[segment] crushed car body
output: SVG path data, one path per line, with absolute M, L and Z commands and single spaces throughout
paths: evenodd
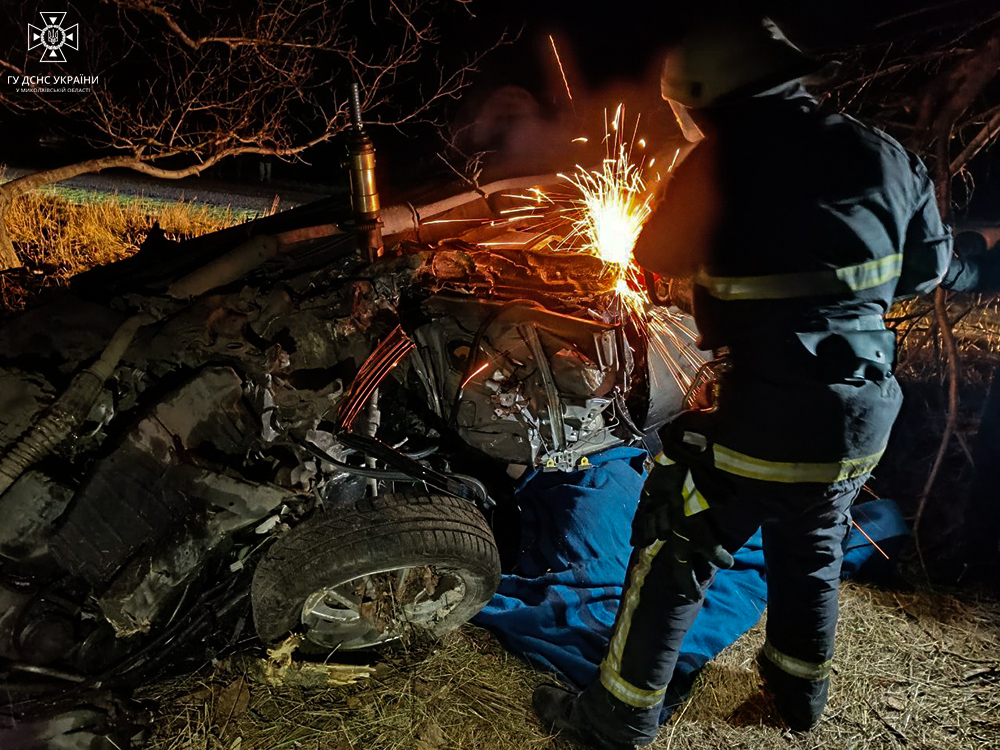
M 655 326 L 618 305 L 602 260 L 529 240 L 499 220 L 511 187 L 507 182 L 494 189 L 384 212 L 384 250 L 374 259 L 359 244 L 346 207 L 331 199 L 180 243 L 152 234 L 136 257 L 77 276 L 70 290 L 0 324 L 0 561 L 0 655 L 13 697 L 4 714 L 15 721 L 109 685 L 131 686 L 230 649 L 250 631 L 271 644 L 297 632 L 316 652 L 364 648 L 398 639 L 414 626 L 438 635 L 461 625 L 489 600 L 500 579 L 500 560 L 489 521 L 492 508 L 512 501 L 515 475 L 530 470 L 586 471 L 589 456 L 613 446 L 636 443 L 681 409 L 685 384 L 702 362 L 691 320 L 677 309 L 657 309 Z M 476 220 L 472 231 L 456 232 L 446 219 Z

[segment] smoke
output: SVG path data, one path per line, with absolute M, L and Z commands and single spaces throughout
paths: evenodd
M 659 55 L 646 71 L 597 87 L 590 87 L 579 71 L 575 50 L 557 37 L 545 35 L 538 40 L 536 57 L 540 63 L 539 87 L 533 92 L 522 86 L 509 84 L 478 91 L 467 97 L 451 128 L 451 162 L 457 159 L 475 163 L 481 182 L 521 175 L 571 171 L 576 164 L 595 168 L 607 154 L 606 134 L 619 103 L 625 107 L 626 141 L 646 144 L 650 158 L 668 162 L 677 148 L 684 148 L 685 141 L 668 106 L 659 96 Z

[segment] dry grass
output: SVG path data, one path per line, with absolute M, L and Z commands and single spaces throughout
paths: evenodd
M 889 748 L 964 749 L 1000 748 L 1000 604 L 990 600 L 959 599 L 946 594 L 892 592 L 847 583 L 842 591 L 836 662 L 830 701 L 822 724 L 810 733 L 795 735 L 776 727 L 759 689 L 753 662 L 763 637 L 761 624 L 712 662 L 700 678 L 694 697 L 665 729 L 654 748 L 688 750 L 712 747 L 752 750 L 834 748 L 861 750 Z
M 948 313 L 962 360 L 964 386 L 981 386 L 989 383 L 994 369 L 1000 360 L 1000 297 L 993 295 L 965 294 L 951 294 L 949 298 Z M 900 365 L 896 374 L 914 380 L 940 379 L 946 371 L 933 311 L 933 301 L 930 295 L 895 303 L 886 318 L 897 334 L 897 358 Z
M 170 238 L 192 236 L 230 226 L 243 217 L 230 211 L 178 203 L 169 203 L 111 197 L 104 199 L 78 202 L 50 193 L 39 192 L 26 195 L 16 201 L 7 214 L 8 232 L 24 267 L 0 273 L 0 309 L 15 310 L 22 308 L 44 287 L 63 285 L 70 276 L 98 265 L 106 264 L 129 256 L 136 252 L 156 221 Z
M 446 748 L 485 750 L 534 750 L 553 746 L 532 717 L 529 702 L 532 689 L 546 678 L 504 651 L 487 632 L 468 626 L 435 645 L 391 654 L 383 654 L 373 677 L 355 685 L 314 692 L 291 689 L 278 690 L 258 683 L 252 683 L 244 710 L 236 716 L 231 709 L 233 702 L 222 697 L 247 672 L 229 663 L 202 682 L 188 677 L 152 688 L 144 696 L 158 701 L 160 717 L 151 750 L 185 750 L 189 748 L 234 748 L 260 750 L 303 748 L 330 750 L 436 750 Z
M 661 731 L 654 750 L 703 750 L 710 748 L 761 750 L 831 748 L 878 750 L 895 748 L 976 749 L 1000 748 L 1000 603 L 935 593 L 899 593 L 850 584 L 844 586 L 833 691 L 825 718 L 815 731 L 797 736 L 777 726 L 764 699 L 753 664 L 764 633 L 759 625 L 711 663 L 699 680 L 693 697 Z M 146 695 L 160 703 L 154 750 L 307 748 L 318 750 L 534 750 L 565 748 L 565 744 L 546 736 L 530 711 L 530 691 L 547 678 L 506 653 L 486 632 L 468 626 L 436 647 L 422 652 L 396 654 L 378 666 L 377 677 L 354 686 L 312 693 L 251 685 L 247 702 L 232 700 L 240 674 L 223 668 L 201 681 L 190 678 L 157 687 Z

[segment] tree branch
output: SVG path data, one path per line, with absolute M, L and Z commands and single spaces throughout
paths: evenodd
M 988 121 L 957 157 L 951 161 L 949 170 L 952 175 L 956 174 L 961 170 L 986 146 L 1000 134 L 1000 107 L 998 107 Z
M 485 53 L 473 54 L 465 62 L 441 63 L 434 52 L 441 50 L 441 11 L 469 14 L 468 0 L 281 0 L 260 0 L 229 14 L 215 12 L 216 5 L 199 0 L 108 0 L 97 4 L 81 68 L 100 75 L 101 85 L 82 95 L 0 89 L 0 106 L 17 113 L 40 113 L 51 124 L 111 155 L 12 181 L 0 186 L 0 226 L 8 201 L 32 188 L 95 170 L 123 167 L 152 177 L 172 179 L 199 174 L 222 160 L 247 153 L 297 159 L 306 149 L 337 136 L 349 123 L 344 92 L 356 80 L 364 92 L 365 122 L 392 125 L 437 121 L 442 105 L 458 96 Z M 0 66 L 17 72 L 15 61 L 28 52 L 22 35 L 21 47 L 7 50 Z M 11 261 L 13 251 L 0 230 L 0 268 Z M 0 6 L 0 24 L 8 20 Z

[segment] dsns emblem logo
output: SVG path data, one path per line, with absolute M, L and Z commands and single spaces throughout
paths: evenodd
M 67 12 L 39 12 L 44 24 L 40 27 L 28 23 L 28 50 L 43 47 L 40 62 L 64 63 L 66 59 L 63 49 L 64 46 L 74 50 L 79 50 L 79 33 L 78 24 L 68 27 L 63 26 Z

